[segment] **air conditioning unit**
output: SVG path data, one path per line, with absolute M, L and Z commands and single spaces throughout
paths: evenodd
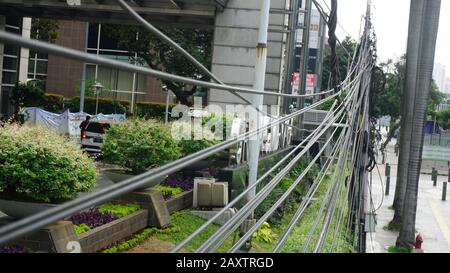
M 194 179 L 193 197 L 193 207 L 195 208 L 199 207 L 198 200 L 198 191 L 199 193 L 198 187 L 199 183 L 213 183 L 215 182 L 215 178 L 208 178 L 200 177 Z
M 196 178 L 194 181 L 194 193 L 193 208 L 219 208 L 224 207 L 228 204 L 229 200 L 228 191 L 228 183 L 220 182 L 215 182 L 215 179 L 200 178 Z

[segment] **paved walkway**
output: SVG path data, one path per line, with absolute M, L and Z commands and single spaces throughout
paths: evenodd
M 445 202 L 442 201 L 442 192 L 443 182 L 448 180 L 446 176 L 438 176 L 438 186 L 434 188 L 431 179 L 431 175 L 420 175 L 419 193 L 416 224 L 416 229 L 422 236 L 424 240 L 423 248 L 426 253 L 450 253 L 450 192 L 448 196 L 449 201 Z M 395 192 L 398 158 L 395 156 L 394 149 L 396 141 L 395 138 L 388 147 L 387 163 L 391 164 L 391 177 L 390 196 L 385 196 L 383 192 L 386 180 L 385 173 L 385 166 L 378 166 L 383 179 L 383 189 L 378 174 L 375 168 L 373 175 L 373 187 L 372 192 L 375 207 L 378 207 L 383 199 L 383 204 L 381 208 L 377 213 L 377 220 L 376 233 L 367 234 L 367 253 L 382 253 L 387 252 L 387 248 L 395 245 L 398 233 L 387 231 L 383 229 L 393 218 L 394 212 L 391 208 Z M 446 175 L 446 173 L 439 175 Z

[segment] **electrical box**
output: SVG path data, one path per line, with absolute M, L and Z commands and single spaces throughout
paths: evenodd
M 219 183 L 214 183 L 212 184 L 211 205 L 213 207 L 225 207 L 228 203 L 228 183 L 224 183 L 218 182 Z
M 365 218 L 365 232 L 368 233 L 374 233 L 376 230 L 376 214 L 372 213 L 366 213 Z
M 229 202 L 228 183 L 224 182 L 216 182 L 214 178 L 195 178 L 194 181 L 194 195 L 193 208 L 218 208 L 225 207 Z
M 198 184 L 201 183 L 205 182 L 208 183 L 213 183 L 215 182 L 215 178 L 206 178 L 200 177 L 194 179 L 193 198 L 193 207 L 195 208 L 199 207 L 198 200 Z
M 197 186 L 198 193 L 197 194 L 197 198 L 198 206 L 201 207 L 210 207 L 212 202 L 212 183 L 208 182 L 199 182 Z

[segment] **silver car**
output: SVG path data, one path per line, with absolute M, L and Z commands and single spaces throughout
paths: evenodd
M 81 139 L 81 148 L 90 153 L 97 153 L 97 154 L 101 153 L 101 148 L 103 144 L 105 136 L 105 131 L 110 128 L 110 124 L 105 122 L 91 121 L 85 128 L 82 134 Z

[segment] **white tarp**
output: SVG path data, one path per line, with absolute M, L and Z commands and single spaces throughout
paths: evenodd
M 25 124 L 29 125 L 33 125 L 42 126 L 56 131 L 62 134 L 67 134 L 71 136 L 80 136 L 80 131 L 79 126 L 82 121 L 86 119 L 87 113 L 72 113 L 68 110 L 61 114 L 57 114 L 46 111 L 39 108 L 33 107 L 23 109 L 24 119 Z M 93 121 L 104 121 L 110 123 L 125 121 L 126 117 L 125 114 L 115 114 L 109 115 L 99 114 L 94 116 L 90 115 Z

